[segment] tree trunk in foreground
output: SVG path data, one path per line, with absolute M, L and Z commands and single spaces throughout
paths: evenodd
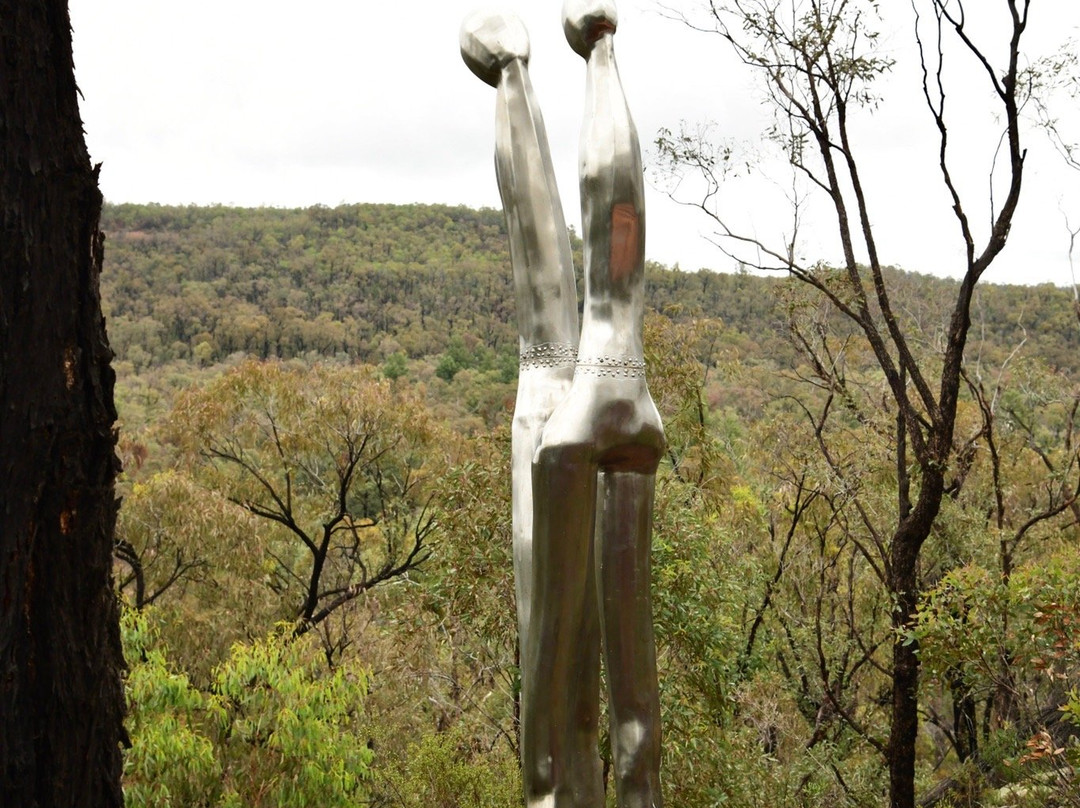
M 111 549 L 116 514 L 113 379 L 99 296 L 103 237 L 97 229 L 102 201 L 83 138 L 74 80 L 70 23 L 65 0 L 0 0 L 0 805 L 28 808 L 121 806 L 121 747 L 124 709 L 117 605 L 111 582 Z

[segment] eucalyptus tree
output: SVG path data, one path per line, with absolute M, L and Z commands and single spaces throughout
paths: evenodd
M 911 808 L 915 801 L 915 746 L 918 723 L 919 650 L 907 634 L 918 604 L 920 554 L 957 479 L 957 410 L 975 286 L 1004 248 L 1020 202 L 1026 151 L 1022 114 L 1035 82 L 1021 55 L 1032 0 L 1006 0 L 993 10 L 955 0 L 912 0 L 923 101 L 937 139 L 936 170 L 939 185 L 925 189 L 928 201 L 943 192 L 962 257 L 956 271 L 960 278 L 948 317 L 931 351 L 919 350 L 923 334 L 906 323 L 891 294 L 874 224 L 873 194 L 856 131 L 859 112 L 882 102 L 874 83 L 895 65 L 879 42 L 878 3 L 855 0 L 718 0 L 707 3 L 705 28 L 719 33 L 746 67 L 758 74 L 776 114 L 771 136 L 781 147 L 793 173 L 791 218 L 787 232 L 773 243 L 742 229 L 715 203 L 724 181 L 737 162 L 729 145 L 710 143 L 691 133 L 662 131 L 657 143 L 661 164 L 679 178 L 694 174 L 704 190 L 694 203 L 713 218 L 720 246 L 748 266 L 785 271 L 814 290 L 851 324 L 868 347 L 884 381 L 884 397 L 893 417 L 890 435 L 894 457 L 894 504 L 887 516 L 857 507 L 867 561 L 878 569 L 892 603 L 890 731 L 881 748 L 889 767 L 890 801 L 895 808 Z M 991 181 L 974 195 L 966 192 L 956 166 L 963 132 L 952 104 L 958 94 L 988 99 L 1000 127 L 991 136 L 999 145 L 986 169 Z M 803 191 L 820 195 L 835 224 L 843 258 L 838 268 L 803 261 L 799 254 L 800 225 L 807 205 Z M 833 356 L 820 352 L 821 343 L 805 341 L 815 372 L 814 383 L 834 396 L 839 410 L 854 401 Z M 973 21 L 994 14 L 1002 16 L 1000 41 L 993 41 Z M 966 63 L 965 86 L 956 88 L 952 61 Z M 823 456 L 842 480 L 843 474 L 826 442 L 819 443 Z
M 292 608 L 297 636 L 330 624 L 325 621 L 367 591 L 393 580 L 405 578 L 429 557 L 429 538 L 436 524 L 426 485 L 440 462 L 436 429 L 422 402 L 405 388 L 390 384 L 376 369 L 360 366 L 318 366 L 307 368 L 251 361 L 241 364 L 203 388 L 190 391 L 175 405 L 170 428 L 171 438 L 180 446 L 196 480 L 277 530 L 264 546 L 267 583 Z M 349 639 L 326 631 L 327 652 L 332 658 Z

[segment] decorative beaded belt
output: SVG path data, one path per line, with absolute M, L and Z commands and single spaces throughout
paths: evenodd
M 576 359 L 576 350 L 573 345 L 566 343 L 541 343 L 528 348 L 519 355 L 519 370 L 527 370 L 537 368 L 548 368 L 574 364 Z
M 599 356 L 597 357 L 579 357 L 576 366 L 576 372 L 603 377 L 628 378 L 645 378 L 645 361 L 626 357 Z
M 576 365 L 576 372 L 602 377 L 617 378 L 645 378 L 645 361 L 627 357 L 605 356 L 586 357 L 578 358 L 574 346 L 567 343 L 541 343 L 528 348 L 519 355 L 520 370 Z

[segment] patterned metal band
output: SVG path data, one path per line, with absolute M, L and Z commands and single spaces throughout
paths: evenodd
M 548 368 L 574 364 L 576 360 L 576 349 L 572 344 L 564 343 L 541 343 L 528 348 L 519 355 L 519 370 L 527 370 L 537 368 Z
M 626 357 L 600 356 L 598 357 L 582 357 L 577 360 L 576 372 L 595 376 L 619 378 L 645 378 L 645 361 Z

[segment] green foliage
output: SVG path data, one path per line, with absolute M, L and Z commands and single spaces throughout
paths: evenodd
M 448 383 L 461 371 L 471 369 L 482 371 L 498 370 L 498 379 L 503 382 L 513 381 L 516 377 L 517 356 L 507 348 L 498 355 L 488 347 L 480 342 L 473 336 L 452 336 L 445 352 L 440 356 L 435 371 L 436 375 Z M 508 363 L 508 358 L 514 361 Z
M 521 804 L 521 783 L 517 757 L 501 745 L 490 749 L 476 747 L 462 731 L 425 734 L 418 743 L 410 744 L 404 758 L 393 761 L 388 768 L 381 770 L 376 785 L 384 795 L 378 805 L 392 805 L 396 808 L 515 808 Z
M 207 682 L 211 669 L 227 658 L 234 643 L 250 635 L 253 627 L 260 633 L 288 614 L 279 597 L 269 586 L 272 560 L 264 553 L 271 538 L 260 520 L 202 486 L 183 471 L 175 469 L 153 473 L 129 484 L 117 522 L 117 578 L 123 596 L 134 608 L 154 607 L 158 629 L 174 663 L 200 683 Z
M 133 557 L 126 553 L 120 556 L 131 566 L 131 572 L 120 580 L 121 590 L 126 590 L 137 609 L 154 603 L 174 586 L 182 589 L 191 583 L 204 582 L 210 570 L 235 569 L 243 573 L 258 567 L 258 561 L 245 552 L 254 543 L 247 540 L 256 527 L 252 520 L 236 513 L 233 505 L 197 485 L 189 476 L 178 470 L 167 470 L 150 475 L 145 481 L 137 481 L 131 485 L 118 519 L 116 534 L 118 542 L 128 547 Z M 196 501 L 201 507 L 191 507 Z M 143 591 L 137 589 L 141 582 Z
M 386 773 L 385 790 L 404 779 L 429 776 L 422 773 L 409 773 L 416 748 L 438 747 L 446 765 L 492 772 L 517 759 L 516 703 L 518 680 L 510 530 L 509 438 L 501 431 L 491 438 L 450 444 L 454 461 L 433 492 L 442 509 L 430 559 L 410 590 L 389 590 L 380 599 L 381 623 L 388 628 L 380 637 L 362 640 L 366 656 L 384 647 L 381 665 L 395 670 L 394 687 L 374 690 L 369 711 L 380 729 L 376 739 L 379 773 Z M 390 806 L 401 798 L 408 805 L 437 786 L 433 782 L 411 796 L 386 797 Z
M 229 659 L 215 670 L 212 685 L 203 691 L 193 686 L 186 676 L 174 671 L 147 615 L 128 610 L 122 624 L 125 653 L 132 665 L 127 681 L 131 746 L 125 760 L 124 788 L 128 806 L 212 806 L 216 808 L 248 807 L 353 806 L 366 792 L 373 756 L 361 732 L 360 709 L 367 692 L 368 674 L 352 663 L 326 671 L 315 644 L 277 632 L 251 644 L 236 644 Z
M 215 806 L 220 804 L 222 765 L 204 728 L 213 710 L 213 699 L 192 686 L 185 674 L 173 672 L 146 616 L 129 610 L 124 613 L 121 629 L 125 655 L 131 667 L 126 682 L 128 713 L 127 727 L 132 746 L 125 755 L 124 778 L 125 801 L 128 805 L 149 808 L 168 808 L 172 806 Z
M 453 466 L 440 482 L 438 497 L 446 509 L 441 519 L 442 537 L 437 547 L 437 558 L 442 562 L 439 577 L 431 583 L 431 607 L 444 615 L 469 615 L 469 629 L 480 639 L 497 641 L 512 656 L 516 628 L 512 568 L 512 547 L 509 437 L 503 429 L 491 436 L 474 442 L 469 453 Z
M 404 353 L 400 351 L 396 351 L 388 356 L 382 365 L 382 371 L 384 376 L 389 379 L 395 380 L 405 375 L 408 371 L 407 358 Z
M 373 755 L 360 731 L 360 709 L 367 692 L 368 674 L 355 665 L 337 665 L 328 673 L 314 643 L 291 640 L 285 631 L 254 643 L 234 646 L 232 657 L 215 672 L 213 691 L 221 711 L 219 727 L 228 764 L 225 781 L 247 804 L 274 806 L 351 806 L 363 792 L 363 781 L 368 778 Z
M 979 566 L 970 565 L 950 571 L 924 598 L 908 640 L 918 642 L 923 668 L 929 676 L 941 679 L 954 675 L 958 668 L 970 685 L 989 690 L 1001 684 L 1003 654 L 1008 656 L 1017 696 L 1038 699 L 1042 690 L 1061 693 L 1076 687 L 1076 678 L 1080 665 L 1080 563 L 1073 548 L 1069 547 L 1018 568 L 1007 580 Z

